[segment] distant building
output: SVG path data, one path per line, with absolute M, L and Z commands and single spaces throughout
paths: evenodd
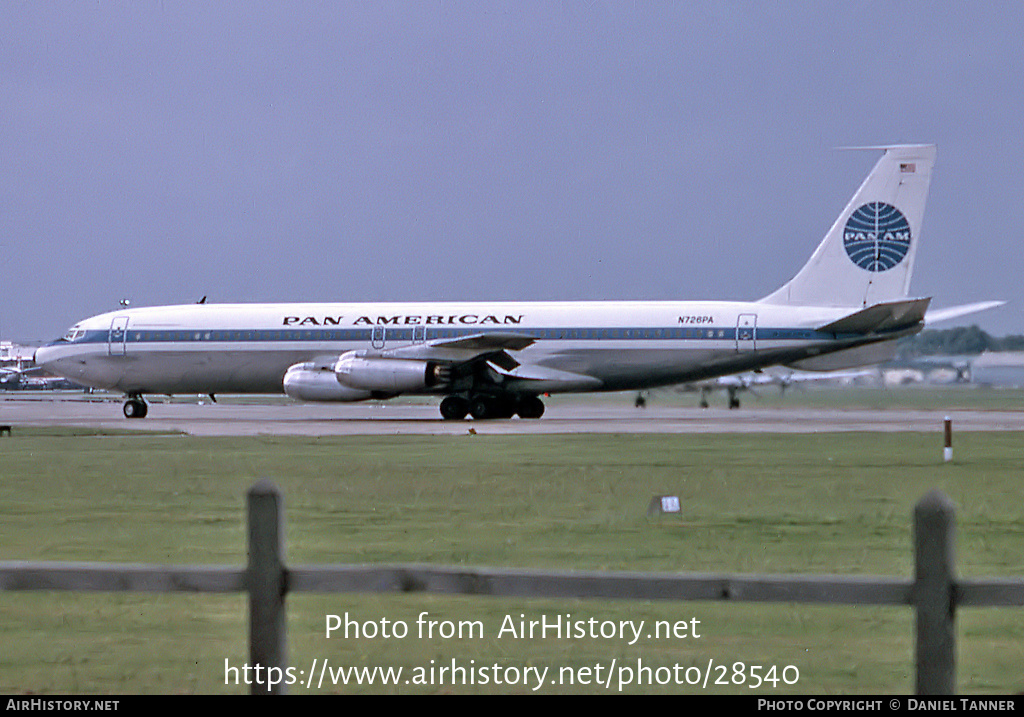
M 0 364 L 31 364 L 35 351 L 35 347 L 21 345 L 8 341 L 0 341 Z
M 1024 387 L 1024 352 L 984 352 L 971 363 L 971 378 L 973 384 L 1003 387 Z

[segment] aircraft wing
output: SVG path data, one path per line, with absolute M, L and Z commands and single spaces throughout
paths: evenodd
M 782 385 L 787 385 L 795 383 L 822 382 L 842 380 L 859 378 L 869 376 L 877 376 L 878 371 L 873 369 L 863 369 L 852 371 L 812 372 L 794 372 L 787 375 L 777 376 L 775 383 Z
M 26 368 L 12 368 L 4 367 L 0 368 L 0 375 L 10 378 L 11 377 L 28 377 L 35 374 L 41 374 L 43 370 L 41 366 L 33 366 Z
M 575 390 L 596 389 L 603 385 L 601 381 L 594 377 L 538 365 L 520 364 L 511 369 L 505 368 L 492 361 L 488 361 L 487 365 L 494 373 L 505 381 L 511 381 L 528 384 L 534 391 L 559 390 Z
M 536 339 L 518 334 L 502 332 L 486 332 L 458 338 L 446 339 L 437 339 L 427 342 L 427 346 L 452 349 L 485 350 L 489 351 L 498 350 L 521 350 L 534 343 Z
M 767 372 L 734 374 L 711 379 L 687 383 L 682 385 L 682 391 L 705 390 L 748 390 L 756 387 L 776 385 L 784 388 L 794 383 L 817 382 L 824 382 L 856 378 L 876 374 L 871 368 L 854 371 L 806 372 L 771 373 Z
M 379 355 L 385 357 L 409 359 L 436 360 L 448 362 L 458 362 L 467 361 L 477 357 L 510 351 L 522 350 L 535 342 L 533 338 L 517 334 L 501 332 L 485 332 L 457 338 L 437 339 L 421 343 L 409 344 L 395 348 L 380 351 Z M 519 364 L 512 359 L 512 364 Z
M 380 352 L 381 357 L 442 361 L 455 367 L 456 374 L 470 371 L 483 366 L 494 383 L 506 385 L 513 384 L 528 385 L 530 391 L 539 393 L 550 390 L 564 391 L 599 388 L 602 382 L 594 377 L 534 364 L 523 364 L 508 352 L 523 349 L 533 344 L 535 339 L 519 334 L 500 332 L 485 332 L 464 337 L 449 339 L 437 339 L 419 344 L 408 345 Z

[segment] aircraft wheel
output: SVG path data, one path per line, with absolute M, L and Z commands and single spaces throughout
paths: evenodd
M 484 395 L 472 398 L 469 404 L 469 411 L 473 418 L 478 420 L 489 419 L 509 419 L 515 414 L 516 407 L 514 401 L 509 398 L 498 396 L 488 396 Z
M 500 397 L 495 400 L 495 418 L 510 419 L 516 414 L 517 407 L 514 399 L 510 397 Z
M 130 419 L 135 418 L 145 418 L 148 413 L 148 406 L 142 399 L 130 399 L 123 405 L 123 412 L 125 417 Z
M 729 401 L 729 409 L 736 409 L 740 408 L 740 403 L 739 399 L 735 398 L 731 398 Z
M 470 409 L 469 401 L 457 396 L 447 396 L 440 404 L 440 410 L 442 417 L 446 420 L 461 420 L 465 418 Z
M 489 397 L 483 396 L 477 396 L 470 401 L 469 412 L 474 419 L 481 420 L 494 417 L 493 402 Z
M 520 417 L 524 419 L 538 419 L 543 415 L 545 408 L 544 403 L 536 396 L 528 396 L 521 399 L 519 403 L 517 412 Z

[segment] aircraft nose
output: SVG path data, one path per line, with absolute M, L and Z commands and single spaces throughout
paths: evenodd
M 38 348 L 34 351 L 33 358 L 34 365 L 44 368 L 46 368 L 56 360 L 58 353 L 55 347 L 51 346 L 43 346 Z

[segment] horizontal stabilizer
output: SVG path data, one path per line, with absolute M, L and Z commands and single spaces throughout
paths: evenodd
M 851 314 L 818 328 L 817 331 L 839 334 L 866 334 L 911 327 L 922 322 L 931 298 L 917 299 L 876 304 Z
M 1006 301 L 987 301 L 928 311 L 925 316 L 925 323 L 929 324 L 952 319 L 1004 305 Z

